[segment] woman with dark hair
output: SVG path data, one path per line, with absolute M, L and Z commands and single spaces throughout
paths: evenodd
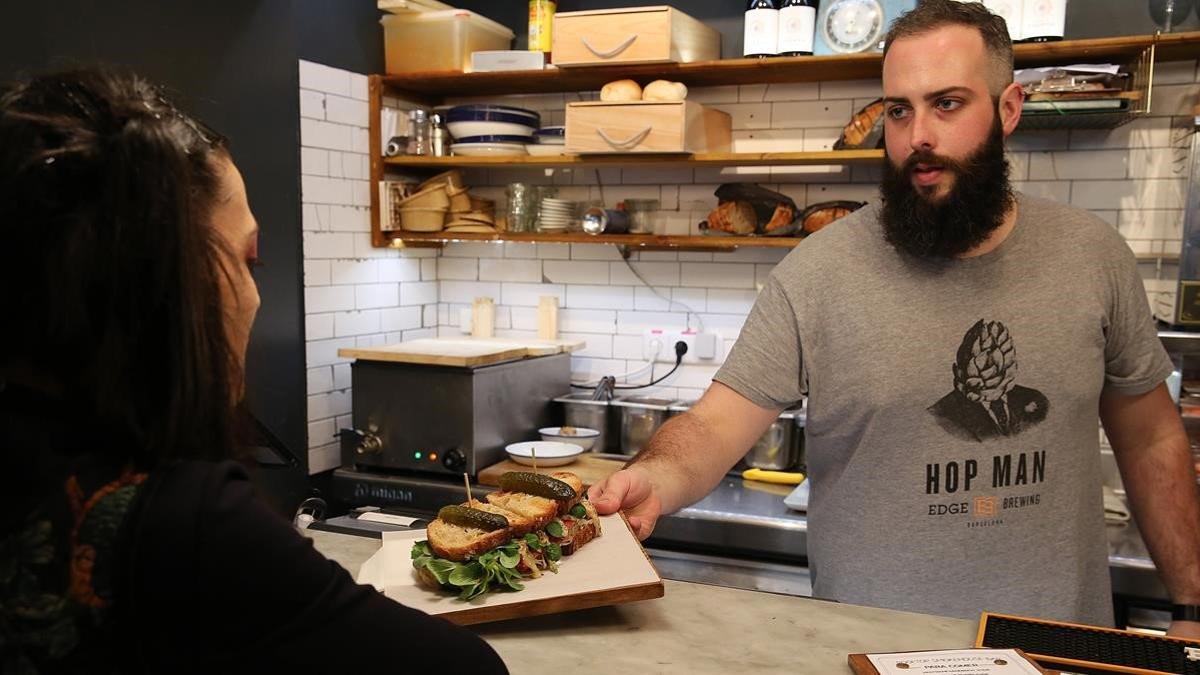
M 0 515 L 0 670 L 4 673 L 79 672 L 351 672 L 358 668 L 477 673 L 506 672 L 497 655 L 482 640 L 464 630 L 393 602 L 370 588 L 356 585 L 345 570 L 316 553 L 310 542 L 256 500 L 237 458 L 236 412 L 242 396 L 245 353 L 259 298 L 251 272 L 257 261 L 257 225 L 224 140 L 171 105 L 156 88 L 136 76 L 91 70 L 46 76 L 0 87 L 0 317 L 0 487 L 6 496 Z

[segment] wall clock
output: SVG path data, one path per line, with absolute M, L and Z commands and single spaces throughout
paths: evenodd
M 890 23 L 902 13 L 916 7 L 916 0 L 830 0 L 821 4 L 816 23 L 814 54 L 820 55 L 841 54 L 869 51 L 878 49 Z

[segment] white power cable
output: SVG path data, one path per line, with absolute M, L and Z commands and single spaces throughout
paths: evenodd
M 697 320 L 699 332 L 704 332 L 704 327 L 701 315 L 693 310 L 690 306 L 680 301 L 669 298 L 660 292 L 644 278 L 628 260 L 629 259 L 623 259 L 631 273 L 649 289 L 651 293 L 668 304 L 668 312 L 671 305 L 676 305 L 683 308 L 687 313 L 686 321 L 688 330 L 691 329 L 690 317 L 695 316 Z
M 661 341 L 655 340 L 650 343 L 654 350 L 648 363 L 637 369 L 620 375 L 613 376 L 617 381 L 628 382 L 629 378 L 636 377 L 648 371 L 652 371 L 656 364 L 658 356 L 662 351 L 662 345 Z M 595 387 L 600 383 L 600 379 L 588 382 L 571 379 L 571 385 L 578 387 Z
M 691 307 L 680 301 L 668 298 L 660 292 L 643 277 L 629 261 L 628 259 L 623 257 L 623 261 L 632 274 L 658 298 L 668 303 L 668 312 L 671 305 L 676 305 L 683 308 L 689 315 L 684 319 L 687 323 L 687 328 L 691 330 L 690 317 L 695 315 L 699 328 L 699 332 L 704 332 L 703 320 L 699 313 L 695 312 Z M 607 204 L 604 200 L 604 186 L 598 167 L 594 172 L 596 184 L 599 192 L 601 204 Z

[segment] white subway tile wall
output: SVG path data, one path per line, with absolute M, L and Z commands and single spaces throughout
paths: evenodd
M 337 348 L 437 335 L 461 335 L 460 318 L 478 296 L 496 300 L 496 335 L 536 337 L 536 308 L 542 295 L 558 298 L 560 334 L 589 343 L 572 361 L 573 376 L 584 381 L 641 370 L 628 382 L 647 383 L 652 376 L 643 357 L 643 333 L 648 329 L 709 331 L 718 335 L 717 358 L 706 362 L 689 355 L 677 373 L 646 393 L 689 399 L 699 397 L 738 335 L 758 290 L 786 251 L 758 248 L 726 253 L 633 252 L 626 261 L 614 245 L 454 243 L 437 250 L 400 251 L 371 248 L 368 233 L 365 77 L 301 60 L 301 125 L 305 292 L 307 317 L 310 471 L 328 470 L 339 463 L 333 431 L 346 423 L 351 383 L 347 361 L 336 356 Z M 1008 143 L 1012 177 L 1019 190 L 1092 210 L 1120 231 L 1137 254 L 1175 254 L 1179 251 L 1186 191 L 1189 113 L 1198 91 L 1196 61 L 1158 64 L 1154 115 L 1116 129 L 1017 133 Z M 667 234 L 700 234 L 697 225 L 717 202 L 712 193 L 721 182 L 754 181 L 791 196 L 801 206 L 834 199 L 874 200 L 879 171 L 870 167 L 808 167 L 659 169 L 642 168 L 590 170 L 483 169 L 466 172 L 473 193 L 505 204 L 505 185 L 517 181 L 557 186 L 562 199 L 617 201 L 630 198 L 659 199 L 658 223 Z M 690 97 L 732 114 L 735 150 L 828 150 L 852 112 L 880 93 L 878 81 L 722 86 L 691 91 Z M 595 99 L 595 92 L 506 96 L 504 102 L 541 111 L 544 124 L 562 124 L 566 102 Z M 1149 302 L 1174 296 L 1177 266 L 1152 260 L 1141 265 Z M 454 99 L 452 103 L 496 101 L 488 97 Z M 658 363 L 652 374 L 662 375 L 671 365 Z
M 328 470 L 341 464 L 335 431 L 349 425 L 351 390 L 349 361 L 336 356 L 340 348 L 386 343 L 436 334 L 438 316 L 438 254 L 432 250 L 403 251 L 371 248 L 367 141 L 368 112 L 366 76 L 300 60 L 301 180 L 307 356 L 308 438 L 310 474 Z M 477 267 L 475 259 L 462 259 L 464 263 Z

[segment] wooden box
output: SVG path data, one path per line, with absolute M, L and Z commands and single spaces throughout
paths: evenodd
M 731 119 L 727 113 L 690 101 L 674 102 L 581 102 L 568 104 L 566 111 L 566 152 L 579 154 L 728 152 L 731 144 Z
M 553 27 L 552 62 L 559 67 L 649 63 L 680 63 L 720 59 L 720 33 L 714 29 L 678 10 L 668 6 L 649 6 L 629 8 L 556 13 Z

